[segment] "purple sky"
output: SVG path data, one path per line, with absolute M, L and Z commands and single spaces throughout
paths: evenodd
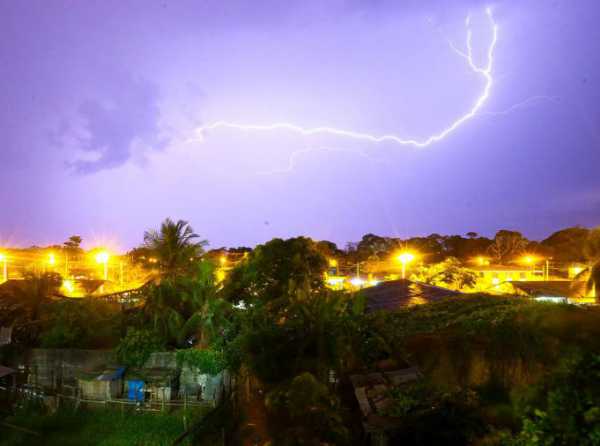
M 501 228 L 522 230 L 528 237 L 539 238 L 566 225 L 600 225 L 600 3 L 595 0 L 525 0 L 488 3 L 477 1 L 306 0 L 300 1 L 114 1 L 0 0 L 0 244 L 20 245 L 58 243 L 77 232 L 88 244 L 105 243 L 124 250 L 141 242 L 144 229 L 157 226 L 167 216 L 186 219 L 214 246 L 252 245 L 276 237 L 304 234 L 342 244 L 369 232 L 402 237 L 421 234 L 478 232 L 489 236 Z M 424 149 L 331 136 L 304 136 L 288 131 L 257 132 L 221 128 L 205 133 L 202 141 L 193 140 L 196 128 L 221 120 L 263 125 L 285 121 L 305 127 L 328 126 L 380 135 L 390 133 L 406 138 L 428 138 L 468 111 L 482 92 L 486 80 L 470 71 L 467 61 L 449 47 L 448 38 L 460 51 L 466 51 L 465 17 L 471 14 L 473 56 L 483 64 L 491 36 L 484 10 L 490 5 L 499 28 L 490 96 L 476 116 L 443 140 Z

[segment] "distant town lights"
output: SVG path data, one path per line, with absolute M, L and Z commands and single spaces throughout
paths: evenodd
M 482 256 L 478 256 L 476 260 L 477 264 L 480 266 L 485 266 L 490 264 L 490 262 L 488 258 Z
M 68 293 L 70 294 L 73 293 L 75 288 L 74 285 L 74 284 L 72 280 L 65 279 L 67 280 L 63 280 L 62 284 L 62 288 Z
M 361 277 L 355 277 L 351 279 L 350 282 L 354 287 L 360 287 L 364 285 L 365 284 L 365 280 L 360 278 Z

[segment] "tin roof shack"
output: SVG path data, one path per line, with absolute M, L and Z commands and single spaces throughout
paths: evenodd
M 225 389 L 225 383 L 227 379 L 225 370 L 215 375 L 201 373 L 193 367 L 186 364 L 182 366 L 180 381 L 180 392 L 188 397 L 192 397 L 199 401 L 209 402 L 216 405 L 220 400 Z
M 24 360 L 24 365 L 28 371 L 28 384 L 50 390 L 65 393 L 65 387 L 77 386 L 77 377 L 79 373 L 91 370 L 97 370 L 99 375 L 107 364 L 115 364 L 114 352 L 110 350 L 52 349 L 32 349 L 27 351 Z
M 79 393 L 82 399 L 105 401 L 118 398 L 122 394 L 123 386 L 123 376 L 125 371 L 125 367 L 115 367 L 111 368 L 107 368 L 101 371 L 79 371 L 77 379 Z
M 389 434 L 401 425 L 401 419 L 384 414 L 392 402 L 390 395 L 390 390 L 418 380 L 422 376 L 416 367 L 409 368 L 392 371 L 370 373 L 363 375 L 354 375 L 350 376 L 355 395 L 362 415 L 363 428 L 368 437 L 370 446 L 389 446 Z
M 178 370 L 170 368 L 145 368 L 133 370 L 127 373 L 127 388 L 134 386 L 139 387 L 139 382 L 144 383 L 142 385 L 144 396 L 143 400 L 151 402 L 167 402 L 171 400 L 177 391 L 179 379 L 179 375 Z

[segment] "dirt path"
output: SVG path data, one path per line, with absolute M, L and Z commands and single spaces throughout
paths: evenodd
M 241 408 L 245 416 L 244 424 L 241 430 L 242 438 L 242 444 L 245 446 L 261 446 L 266 444 L 270 444 L 271 440 L 267 428 L 267 418 L 266 409 L 264 401 L 264 394 L 261 390 L 262 387 L 255 378 L 250 378 L 250 385 L 246 386 L 249 393 L 246 390 L 246 398 L 243 400 Z

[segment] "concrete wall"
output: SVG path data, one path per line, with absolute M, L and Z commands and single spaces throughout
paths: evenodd
M 63 385 L 75 385 L 78 372 L 101 369 L 106 366 L 115 364 L 116 360 L 113 351 L 109 350 L 54 349 L 32 349 L 27 352 L 23 359 L 24 364 L 29 371 L 28 382 L 33 385 L 54 389 L 61 387 Z
M 144 365 L 144 368 L 159 368 L 175 370 L 177 369 L 176 352 L 156 352 L 151 354 L 149 358 Z

